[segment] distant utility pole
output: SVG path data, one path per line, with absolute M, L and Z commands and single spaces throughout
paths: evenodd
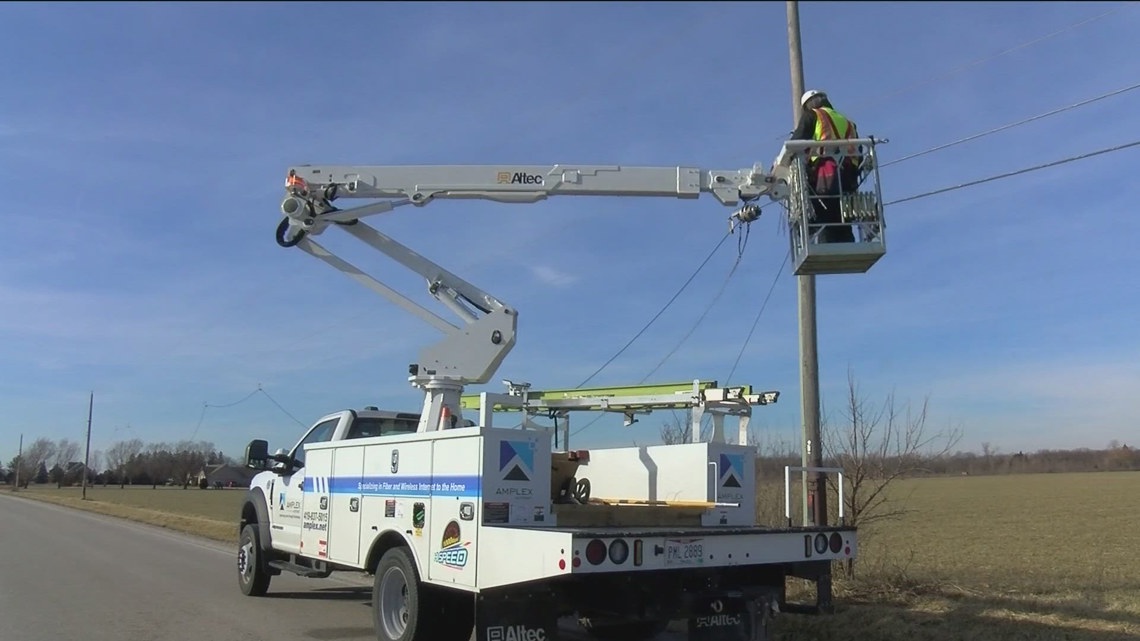
M 86 500 L 89 469 L 88 469 L 90 453 L 90 445 L 93 407 L 93 390 L 89 397 L 89 409 L 87 425 L 85 458 L 83 471 L 82 490 L 82 499 Z
M 19 439 L 19 449 L 16 461 L 15 480 L 14 490 L 18 490 L 20 486 L 20 469 L 22 466 L 22 449 L 23 435 L 21 432 Z
M 798 288 L 800 327 L 800 406 L 804 421 L 803 448 L 799 451 L 803 467 L 823 468 L 823 448 L 820 437 L 819 402 L 819 354 L 817 350 L 815 315 L 815 275 L 796 276 Z M 800 8 L 797 0 L 787 0 L 788 22 L 788 59 L 791 64 L 792 78 L 792 124 L 798 128 L 803 112 L 799 97 L 804 96 L 804 68 L 803 51 L 800 46 Z M 819 472 L 803 473 L 804 525 L 827 525 L 827 479 Z M 816 606 L 823 610 L 831 610 L 831 569 L 829 565 L 816 579 Z

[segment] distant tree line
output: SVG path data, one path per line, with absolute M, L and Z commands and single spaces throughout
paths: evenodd
M 1002 475 L 1013 474 L 1140 471 L 1140 448 L 1113 440 L 1106 448 L 1046 449 L 1005 453 L 985 442 L 981 451 L 957 451 L 936 456 L 925 456 L 911 452 L 906 456 L 867 456 L 863 459 L 871 470 L 889 470 L 906 469 L 905 477 Z M 763 475 L 782 474 L 783 466 L 801 466 L 799 450 L 783 440 L 762 443 L 757 465 Z M 843 464 L 850 456 L 828 456 L 823 463 L 828 467 L 850 467 Z
M 208 466 L 225 464 L 234 465 L 235 461 L 206 441 L 191 441 L 146 443 L 138 438 L 116 442 L 104 451 L 92 450 L 87 469 L 88 485 L 149 485 L 153 488 L 159 485 L 177 485 L 185 488 L 197 482 L 197 477 Z M 16 456 L 0 472 L 0 478 L 9 484 L 15 484 L 18 472 L 20 486 L 51 484 L 62 487 L 82 484 L 84 471 L 83 457 L 80 444 L 66 439 L 55 441 L 45 438 L 37 438 L 24 448 L 22 456 Z

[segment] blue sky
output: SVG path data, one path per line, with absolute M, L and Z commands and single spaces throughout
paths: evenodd
M 294 442 L 302 429 L 263 395 L 202 415 L 202 406 L 234 403 L 259 386 L 305 424 L 332 410 L 371 404 L 414 411 L 421 398 L 405 381 L 406 364 L 437 334 L 429 327 L 298 250 L 282 250 L 273 241 L 285 169 L 292 164 L 609 163 L 734 169 L 772 161 L 792 124 L 784 3 L 231 4 L 5 5 L 1 9 L 0 161 L 7 181 L 5 246 L 0 264 L 0 458 L 14 456 L 18 437 L 83 438 L 89 390 L 95 390 L 93 449 L 126 437 L 168 441 L 206 438 L 234 456 L 255 436 L 282 447 Z M 962 427 L 966 449 L 988 441 L 1006 450 L 1088 446 L 1135 439 L 1140 414 L 1131 398 L 1140 387 L 1140 341 L 1137 337 L 1136 149 L 890 207 L 888 255 L 868 273 L 818 279 L 821 386 L 828 411 L 840 401 L 849 365 L 870 397 L 931 402 L 931 425 Z M 885 161 L 1133 84 L 1140 76 L 1134 41 L 1140 22 L 1136 3 L 806 3 L 800 5 L 807 85 L 825 89 L 865 133 L 891 139 L 881 152 Z M 564 198 L 527 206 L 451 200 L 371 222 L 520 309 L 519 343 L 498 374 L 539 387 L 573 387 L 613 354 L 660 308 L 724 233 L 727 209 L 707 195 L 698 200 Z M 888 200 L 1129 141 L 1140 127 L 1140 92 L 1134 92 L 882 170 Z M 777 206 L 754 225 L 740 267 L 708 318 L 651 380 L 725 379 L 787 248 Z M 796 282 L 785 270 L 732 381 L 783 391 L 779 404 L 758 410 L 756 420 L 765 437 L 799 439 Z M 673 348 L 712 299 L 737 255 L 730 240 L 662 319 L 591 384 L 625 384 L 639 381 Z M 321 242 L 423 301 L 421 283 L 334 229 Z M 575 438 L 581 447 L 654 441 L 663 413 L 626 428 L 608 416 Z M 1114 8 L 1112 15 L 998 57 L 994 55 Z

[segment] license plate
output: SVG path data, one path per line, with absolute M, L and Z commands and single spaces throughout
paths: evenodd
M 665 548 L 665 565 L 670 566 L 702 565 L 704 561 L 703 539 L 679 539 L 677 540 L 667 540 Z

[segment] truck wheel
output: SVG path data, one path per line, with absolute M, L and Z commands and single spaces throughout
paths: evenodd
M 379 641 L 434 641 L 431 612 L 434 604 L 429 590 L 424 590 L 420 583 L 414 561 L 406 547 L 393 547 L 383 554 L 375 572 L 372 600 L 374 627 Z
M 258 529 L 256 524 L 247 524 L 242 529 L 239 540 L 238 559 L 239 585 L 243 594 L 250 596 L 263 596 L 267 591 L 270 581 L 270 575 L 266 569 L 260 546 Z
M 669 622 L 653 620 L 592 624 L 589 618 L 580 618 L 579 625 L 593 637 L 605 641 L 649 641 L 661 635 L 667 627 Z

